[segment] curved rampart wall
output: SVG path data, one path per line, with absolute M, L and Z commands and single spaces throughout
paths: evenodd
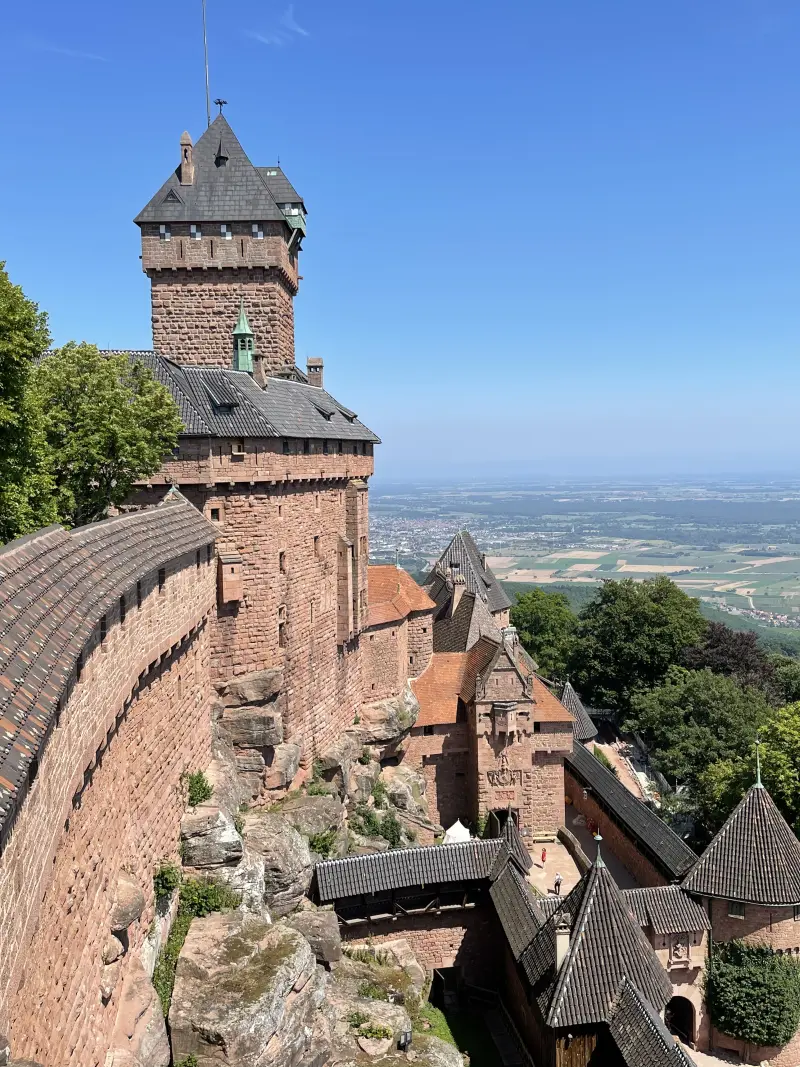
M 184 808 L 183 771 L 204 767 L 210 759 L 209 617 L 216 599 L 216 562 L 213 552 L 213 530 L 191 506 L 183 502 L 85 529 L 103 533 L 102 551 L 93 540 L 88 558 L 62 567 L 63 583 L 44 592 L 74 599 L 73 611 L 64 615 L 67 631 L 83 633 L 82 643 L 53 663 L 45 684 L 63 693 L 51 709 L 41 693 L 27 721 L 17 715 L 18 754 L 28 745 L 29 775 L 14 804 L 0 809 L 5 821 L 0 867 L 0 1032 L 6 1032 L 16 1057 L 32 1057 L 52 1067 L 103 1065 L 117 1013 L 120 991 L 130 958 L 140 949 L 153 916 L 152 874 L 163 857 L 176 855 L 179 821 Z M 110 917 L 121 872 L 137 884 L 145 895 L 145 911 L 122 938 L 128 949 L 111 972 L 102 957 L 110 938 Z M 1 664 L 0 687 L 17 684 L 16 710 L 47 672 L 43 663 L 24 680 L 8 662 Z M 18 642 L 16 663 L 34 659 L 49 639 L 46 620 Z M 14 770 L 14 751 L 0 740 L 0 780 Z M 13 552 L 0 552 L 0 597 L 13 562 Z M 16 606 L 33 610 L 35 598 L 15 596 Z M 59 533 L 83 544 L 89 543 L 81 531 Z M 39 560 L 43 582 L 49 572 L 47 552 Z M 15 724 L 7 703 L 2 724 Z M 26 621 L 19 612 L 10 634 Z M 37 735 L 35 708 L 43 721 Z

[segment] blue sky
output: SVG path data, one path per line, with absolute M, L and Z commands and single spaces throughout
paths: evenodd
M 443 477 L 796 470 L 800 345 L 800 213 L 800 2 L 792 0 L 404 0 L 207 1 L 212 95 L 228 99 L 227 116 L 255 164 L 280 160 L 311 212 L 296 310 L 298 363 L 311 354 L 326 359 L 326 385 L 384 438 L 378 467 L 385 477 L 431 474 Z M 148 295 L 132 219 L 176 164 L 182 129 L 197 137 L 205 126 L 200 0 L 120 4 L 42 0 L 6 12 L 0 71 L 5 107 L 0 185 L 0 254 L 14 279 L 49 312 L 55 340 L 86 339 L 105 347 L 150 346 Z

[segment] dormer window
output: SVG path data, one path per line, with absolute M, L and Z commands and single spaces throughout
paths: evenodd
M 233 235 L 232 228 L 232 224 L 221 224 L 220 230 L 222 237 L 226 240 L 232 240 Z
M 171 230 L 169 224 L 160 224 L 159 229 L 159 236 L 161 241 L 171 241 Z
M 252 233 L 253 239 L 260 240 L 264 239 L 263 224 L 257 223 L 252 223 Z
M 202 227 L 198 224 L 191 224 L 190 231 L 191 239 L 198 241 L 202 239 Z

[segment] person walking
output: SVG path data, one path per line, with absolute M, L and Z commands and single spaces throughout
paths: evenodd
M 546 847 L 543 847 L 541 853 L 541 864 L 543 868 L 546 864 L 546 860 L 547 854 Z
M 554 885 L 554 891 L 556 896 L 560 896 L 561 890 L 562 878 L 561 874 L 557 872 L 555 876 Z

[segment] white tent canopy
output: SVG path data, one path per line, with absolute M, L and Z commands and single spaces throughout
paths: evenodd
M 444 836 L 443 844 L 458 843 L 470 840 L 470 831 L 457 819 L 455 823 L 447 830 Z

